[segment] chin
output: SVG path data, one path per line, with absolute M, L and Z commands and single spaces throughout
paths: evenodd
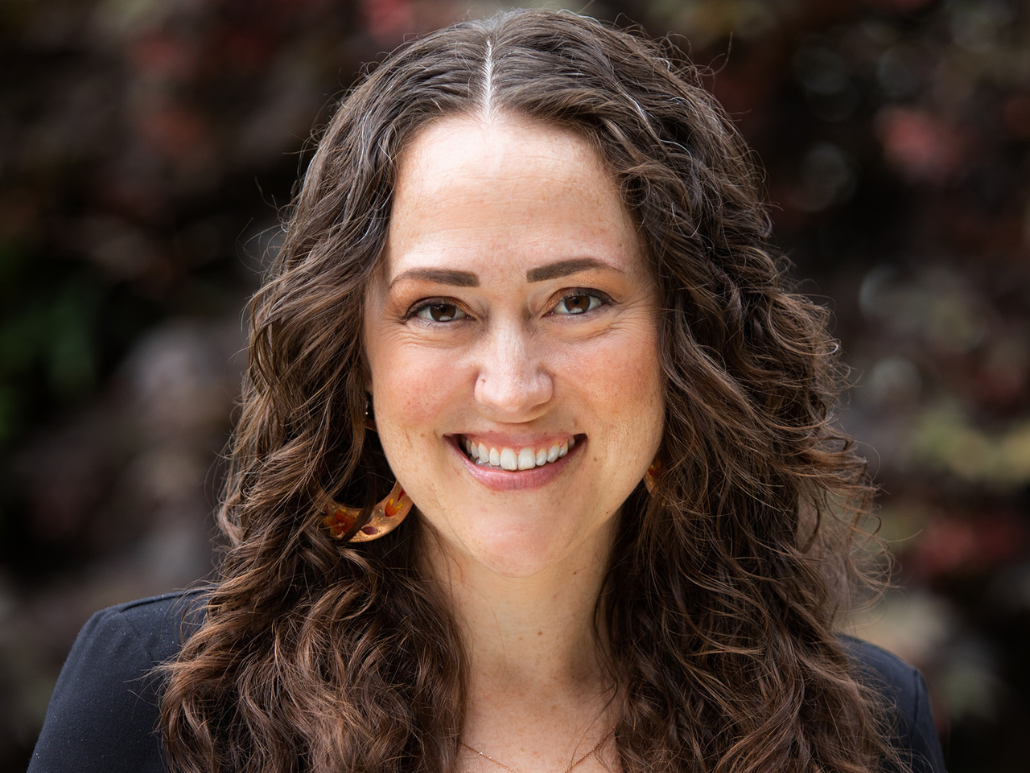
M 551 569 L 586 560 L 593 563 L 601 556 L 608 556 L 614 535 L 614 519 L 598 525 L 587 534 L 578 534 L 555 528 L 554 519 L 550 518 L 548 523 L 534 525 L 523 522 L 506 528 L 496 523 L 487 530 L 472 534 L 457 547 L 467 560 L 504 578 L 529 578 Z

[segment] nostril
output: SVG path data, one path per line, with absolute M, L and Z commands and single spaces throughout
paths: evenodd
M 514 368 L 504 369 L 496 365 L 492 370 L 487 367 L 477 378 L 475 389 L 475 399 L 480 403 L 507 416 L 517 416 L 536 409 L 550 400 L 553 395 L 553 383 L 550 375 L 544 370 Z

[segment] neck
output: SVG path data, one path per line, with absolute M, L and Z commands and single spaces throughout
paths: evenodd
M 463 632 L 469 665 L 462 742 L 474 751 L 466 751 L 468 771 L 563 771 L 575 765 L 578 773 L 597 773 L 605 768 L 601 758 L 591 752 L 612 728 L 613 685 L 602 666 L 606 640 L 595 624 L 594 613 L 611 553 L 618 518 L 614 518 L 591 539 L 533 571 L 522 564 L 523 573 L 504 572 L 505 560 L 481 562 L 449 545 L 436 532 L 427 532 L 420 553 L 426 559 L 428 574 L 438 582 Z
M 434 543 L 427 551 L 431 573 L 441 585 L 464 632 L 469 660 L 469 719 L 488 711 L 514 715 L 514 704 L 560 703 L 564 695 L 567 709 L 573 702 L 593 713 L 609 699 L 608 686 L 601 664 L 605 645 L 604 633 L 595 626 L 595 610 L 609 560 L 615 519 L 604 537 L 581 547 L 572 554 L 528 576 L 508 577 L 461 555 L 454 555 L 438 538 L 426 540 Z

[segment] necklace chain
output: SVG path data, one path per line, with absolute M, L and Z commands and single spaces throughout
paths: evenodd
M 611 738 L 616 728 L 613 726 L 606 732 L 593 748 L 566 768 L 562 773 L 569 773 L 588 758 L 596 753 Z M 489 761 L 511 773 L 520 773 L 516 769 L 507 765 L 472 747 L 463 741 L 459 741 L 461 745 L 470 751 Z

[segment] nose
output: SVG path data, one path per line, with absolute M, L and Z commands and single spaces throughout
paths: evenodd
M 554 390 L 553 378 L 543 360 L 540 341 L 534 340 L 529 331 L 507 327 L 496 331 L 483 343 L 478 364 L 478 376 L 475 388 L 475 400 L 498 418 L 515 421 L 532 418 L 535 411 L 550 401 Z

